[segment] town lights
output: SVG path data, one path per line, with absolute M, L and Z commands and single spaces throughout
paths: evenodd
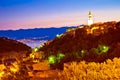
M 11 66 L 10 71 L 15 73 L 19 70 L 17 69 L 12 67 Z
M 10 71 L 14 73 L 15 73 L 19 71 L 19 67 L 17 63 L 13 63 L 13 66 L 10 66 Z
M 0 74 L 0 78 L 3 77 L 4 73 L 5 75 L 4 71 L 1 71 Z
M 34 48 L 34 52 L 37 52 L 39 50 L 36 46 L 36 48 Z

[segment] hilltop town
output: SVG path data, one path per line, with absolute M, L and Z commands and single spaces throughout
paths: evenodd
M 54 40 L 48 40 L 47 42 L 40 46 L 32 49 L 28 46 L 20 42 L 6 38 L 2 37 L 0 40 L 1 61 L 0 68 L 1 66 L 0 73 L 0 79 L 3 80 L 11 80 L 9 79 L 16 80 L 40 80 L 38 79 L 53 80 L 55 79 L 60 80 L 67 80 L 69 79 L 76 80 L 72 78 L 81 79 L 88 79 L 92 77 L 95 79 L 101 78 L 102 79 L 112 79 L 117 78 L 115 79 L 120 79 L 120 77 L 118 73 L 120 69 L 119 68 L 117 62 L 120 62 L 120 58 L 119 60 L 120 54 L 120 22 L 113 21 L 109 22 L 97 23 L 93 23 L 91 12 L 89 12 L 88 24 L 86 25 L 77 26 L 76 28 L 68 28 L 65 33 L 61 34 L 57 34 Z M 108 69 L 108 73 L 106 70 L 105 73 L 109 74 L 113 72 L 117 75 L 108 76 L 110 75 L 105 76 L 103 67 L 103 65 L 105 69 Z M 104 76 L 97 76 L 97 73 L 98 74 L 99 74 Z M 95 72 L 93 76 L 92 72 Z M 112 66 L 112 68 L 110 64 L 114 65 Z M 97 69 L 92 69 L 95 67 Z M 94 77 L 95 74 L 97 77 Z M 90 74 L 91 76 L 88 75 Z

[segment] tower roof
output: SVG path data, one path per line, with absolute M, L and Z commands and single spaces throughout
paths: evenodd
M 91 16 L 92 16 L 92 12 L 90 10 L 88 15 Z

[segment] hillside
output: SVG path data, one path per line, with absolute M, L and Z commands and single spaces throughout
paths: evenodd
M 69 31 L 65 33 L 61 36 L 57 37 L 51 42 L 49 44 L 45 45 L 41 48 L 40 47 L 40 51 L 43 51 L 45 53 L 46 57 L 46 58 L 51 55 L 57 55 L 58 53 L 62 53 L 66 56 L 61 61 L 62 63 L 72 61 L 79 61 L 83 60 L 93 62 L 91 61 L 98 62 L 102 62 L 106 60 L 107 59 L 113 59 L 115 57 L 120 57 L 120 26 L 120 22 L 116 22 L 112 21 L 114 22 L 97 23 L 90 26 L 85 25 L 83 28 L 75 28 L 70 31 Z
M 31 52 L 31 48 L 28 46 L 15 40 L 9 39 L 4 37 L 0 37 L 0 57 L 1 57 L 5 56 L 3 57 L 11 56 L 17 56 L 12 54 L 15 54 L 13 53 L 17 54 L 17 53 L 22 56 L 22 54 L 26 53 L 25 54 L 29 52 L 30 50 Z M 20 52 L 21 54 L 19 54 Z

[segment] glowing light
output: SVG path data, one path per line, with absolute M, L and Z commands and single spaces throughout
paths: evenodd
M 34 57 L 35 57 L 33 53 L 32 53 L 29 55 L 31 56 L 29 57 L 34 59 Z
M 37 63 L 38 62 L 40 61 L 38 60 L 33 60 L 33 62 Z
M 55 64 L 56 62 L 56 56 L 52 55 L 48 57 L 48 60 L 50 64 Z
M 34 48 L 34 52 L 37 52 L 39 49 L 38 48 Z
M 59 37 L 61 35 L 57 34 L 56 37 Z
M 57 34 L 56 37 L 59 38 L 64 34 Z
M 87 50 L 81 50 L 81 51 L 76 53 L 76 57 L 80 58 L 84 56 L 87 52 Z
M 85 56 L 83 55 L 88 51 L 84 50 L 81 50 L 81 57 Z
M 92 28 L 91 30 L 99 29 L 100 28 L 95 26 L 93 27 Z
M 0 77 L 3 77 L 4 73 L 4 71 L 0 72 Z
M 65 56 L 63 53 L 58 53 L 57 56 L 58 57 L 61 59 L 62 58 Z
M 57 59 L 59 63 L 60 61 L 63 57 L 64 57 L 66 56 L 62 53 L 58 53 L 57 55 Z
M 17 63 L 16 62 L 12 64 L 14 65 L 10 67 L 10 71 L 15 73 L 19 71 L 19 67 Z
M 93 20 L 89 19 L 88 21 L 88 25 L 89 25 L 93 24 Z
M 85 53 L 85 50 L 81 50 L 81 53 Z
M 93 17 L 91 11 L 89 11 L 88 18 L 88 25 L 94 24 L 93 23 Z
M 17 73 L 15 72 L 19 71 L 17 69 L 12 67 L 11 69 L 10 67 L 11 72 Z
M 42 46 L 44 45 L 40 45 L 40 48 L 44 47 Z
M 103 45 L 99 45 L 99 48 L 102 53 L 106 53 L 109 49 L 111 47 Z

